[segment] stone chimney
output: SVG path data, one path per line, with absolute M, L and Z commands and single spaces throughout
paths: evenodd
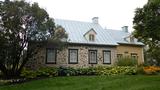
M 98 17 L 93 17 L 92 19 L 92 23 L 97 24 L 98 24 Z
M 128 33 L 128 26 L 123 26 L 122 29 L 122 31 Z

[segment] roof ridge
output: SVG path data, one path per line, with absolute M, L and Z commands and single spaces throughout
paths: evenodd
M 113 29 L 105 29 L 103 30 L 108 30 L 117 31 L 121 31 L 123 30 Z
M 103 29 L 107 31 L 107 30 L 110 31 L 123 32 L 123 33 L 132 34 L 129 32 L 125 32 L 121 30 L 116 29 L 118 30 L 114 29 Z
M 74 20 L 66 19 L 62 19 L 56 18 L 53 20 L 61 20 L 65 21 L 76 22 L 87 23 L 94 24 L 92 22 L 82 21 Z

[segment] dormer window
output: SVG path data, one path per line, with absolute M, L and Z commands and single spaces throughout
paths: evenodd
M 89 41 L 94 41 L 95 40 L 95 36 L 92 34 L 90 34 L 89 37 Z
M 134 42 L 134 37 L 130 37 L 130 42 Z
M 131 43 L 134 43 L 135 38 L 131 35 L 126 37 L 125 36 L 124 40 Z
M 95 41 L 96 39 L 96 35 L 97 35 L 96 31 L 92 28 L 84 34 L 85 39 L 88 41 Z

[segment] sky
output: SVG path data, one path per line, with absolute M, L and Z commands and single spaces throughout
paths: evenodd
M 99 17 L 99 24 L 104 28 L 108 29 L 112 29 L 121 30 L 121 27 L 124 26 L 129 26 L 129 32 L 131 32 L 135 29 L 131 28 L 134 26 L 132 25 L 134 14 L 135 14 L 134 12 L 137 7 L 140 8 L 147 3 L 148 0 L 26 0 L 32 3 L 33 2 L 38 2 L 40 6 L 41 7 L 45 9 L 46 9 L 50 16 L 50 17 L 59 19 L 74 20 L 79 21 L 92 22 L 91 18 L 92 19 L 94 17 Z

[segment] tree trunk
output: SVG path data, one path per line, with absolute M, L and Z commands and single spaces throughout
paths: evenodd
M 2 72 L 3 74 L 3 78 L 6 79 L 11 79 L 20 78 L 20 76 L 21 72 L 18 70 L 13 70 L 15 71 L 9 70 L 4 71 L 6 72 Z

